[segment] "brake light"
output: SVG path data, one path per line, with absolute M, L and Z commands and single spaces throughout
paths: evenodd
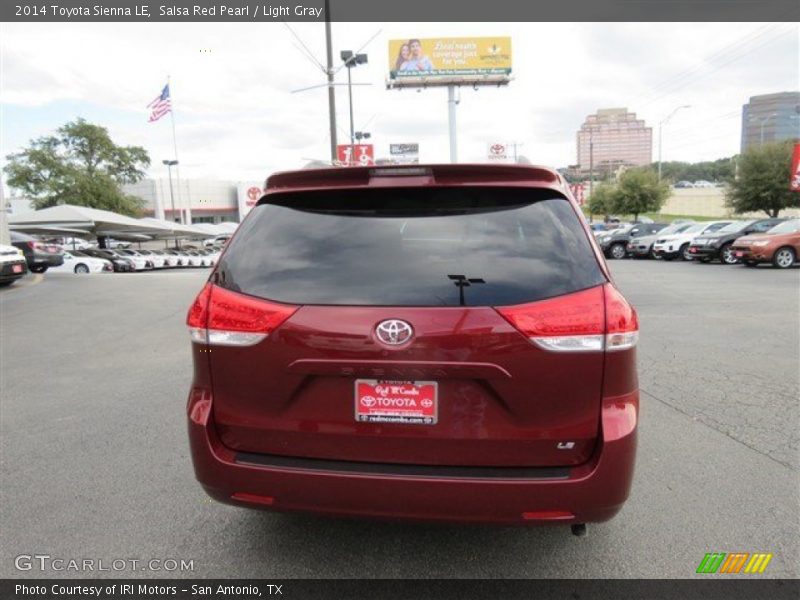
M 297 307 L 278 304 L 230 291 L 209 283 L 201 291 L 190 308 L 187 318 L 187 323 L 192 341 L 212 345 L 245 346 L 253 345 L 261 341 L 295 312 Z
M 497 308 L 498 312 L 516 328 L 538 346 L 548 351 L 565 352 L 587 352 L 623 350 L 635 346 L 638 336 L 638 321 L 635 311 L 611 284 L 596 287 L 555 298 L 523 305 Z

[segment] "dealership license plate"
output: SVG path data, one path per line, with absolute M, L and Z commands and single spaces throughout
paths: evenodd
M 739 258 L 743 257 L 744 256 L 744 252 L 742 251 L 736 251 L 735 254 L 736 257 Z
M 391 423 L 431 425 L 437 423 L 438 413 L 437 382 L 427 381 L 408 381 L 366 380 L 360 379 L 355 381 L 355 420 L 361 422 Z
M 23 272 L 23 268 L 21 264 L 17 264 L 12 266 L 12 272 L 15 273 L 21 273 Z

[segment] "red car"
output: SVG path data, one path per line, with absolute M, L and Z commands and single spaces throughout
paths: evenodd
M 189 436 L 196 477 L 213 499 L 245 507 L 397 519 L 534 524 L 555 522 L 571 525 L 577 536 L 586 532 L 586 523 L 613 518 L 628 497 L 634 468 L 639 395 L 635 359 L 638 325 L 636 312 L 614 286 L 602 255 L 562 177 L 556 171 L 532 166 L 457 165 L 327 169 L 277 173 L 268 178 L 264 195 L 236 232 L 188 314 L 195 374 L 187 402 Z

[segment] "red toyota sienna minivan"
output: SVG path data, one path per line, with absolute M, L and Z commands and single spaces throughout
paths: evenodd
M 639 330 L 636 312 L 614 286 L 602 256 L 562 176 L 546 168 L 513 165 L 436 165 L 426 166 L 322 169 L 277 173 L 267 179 L 265 193 L 235 233 L 188 314 L 195 373 L 188 401 L 189 436 L 196 476 L 208 493 L 220 501 L 248 507 L 399 519 L 536 524 L 559 521 L 582 535 L 586 523 L 607 520 L 618 512 L 628 496 L 634 468 L 639 390 L 634 355 Z

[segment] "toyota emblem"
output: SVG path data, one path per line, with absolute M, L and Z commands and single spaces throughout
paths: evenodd
M 378 339 L 382 342 L 388 345 L 400 345 L 409 341 L 413 334 L 413 330 L 410 324 L 404 321 L 395 319 L 391 319 L 380 322 L 377 326 L 375 332 Z

